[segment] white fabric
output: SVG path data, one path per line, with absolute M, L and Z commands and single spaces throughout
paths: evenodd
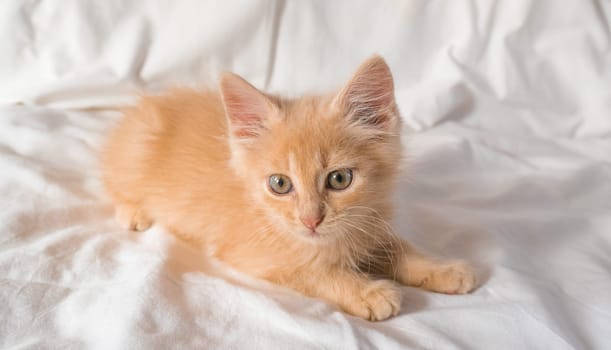
M 6 1 L 0 7 L 0 349 L 84 348 L 103 349 L 197 348 L 326 349 L 603 349 L 611 347 L 611 91 L 610 2 L 578 0 L 446 1 L 146 1 Z M 362 60 L 376 51 L 386 58 L 396 78 L 396 95 L 405 120 L 414 132 L 408 133 L 405 179 L 397 192 L 398 214 L 395 226 L 416 245 L 439 256 L 465 258 L 477 264 L 483 285 L 470 296 L 445 296 L 405 287 L 402 314 L 388 321 L 374 324 L 345 315 L 330 305 L 215 267 L 158 227 L 138 235 L 120 230 L 113 220 L 111 205 L 103 197 L 98 177 L 96 153 L 118 113 L 99 109 L 131 103 L 136 90 L 156 91 L 175 84 L 201 85 L 212 82 L 221 70 L 233 70 L 263 89 L 292 95 L 338 87 Z

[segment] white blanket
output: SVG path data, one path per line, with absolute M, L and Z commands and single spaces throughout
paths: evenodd
M 611 2 L 603 0 L 411 1 L 146 1 L 5 1 L 0 6 L 0 349 L 90 348 L 95 349 L 203 348 L 208 349 L 407 349 L 608 349 L 611 345 Z M 396 78 L 396 94 L 406 125 L 405 178 L 397 192 L 398 215 L 394 225 L 408 240 L 434 255 L 467 259 L 477 265 L 482 286 L 470 296 L 447 296 L 405 287 L 401 315 L 385 322 L 371 323 L 346 315 L 326 303 L 242 276 L 206 259 L 158 226 L 139 234 L 122 231 L 112 219 L 112 207 L 101 191 L 97 161 L 99 147 L 119 113 L 108 109 L 133 102 L 136 91 L 157 91 L 172 85 L 198 86 L 213 83 L 221 70 L 236 71 L 262 89 L 291 95 L 337 88 L 365 57 L 377 52 L 385 56 Z

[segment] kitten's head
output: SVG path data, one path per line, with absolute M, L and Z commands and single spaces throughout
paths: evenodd
M 294 234 L 311 242 L 328 242 L 340 236 L 351 235 L 366 235 L 373 230 L 385 229 L 382 219 L 389 215 L 389 193 L 392 189 L 401 151 L 400 138 L 400 120 L 395 102 L 392 75 L 382 57 L 374 56 L 362 64 L 344 88 L 334 95 L 285 100 L 265 95 L 236 75 L 226 74 L 221 79 L 220 85 L 228 121 L 233 167 L 251 193 L 254 205 L 262 209 L 271 224 L 278 230 Z

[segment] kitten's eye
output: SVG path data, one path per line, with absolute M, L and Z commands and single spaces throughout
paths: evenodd
M 289 193 L 292 189 L 292 184 L 290 179 L 288 176 L 280 174 L 274 174 L 269 177 L 269 186 L 272 191 L 277 194 L 285 194 Z
M 327 181 L 327 187 L 336 190 L 343 190 L 347 188 L 351 184 L 353 175 L 351 169 L 342 169 L 331 172 L 328 176 Z

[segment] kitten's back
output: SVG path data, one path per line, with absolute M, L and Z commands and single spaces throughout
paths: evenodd
M 231 172 L 227 165 L 230 154 L 226 139 L 226 120 L 220 96 L 214 92 L 203 92 L 181 89 L 162 96 L 148 96 L 141 99 L 137 107 L 126 111 L 111 135 L 103 153 L 103 181 L 114 202 L 131 204 L 148 210 L 150 216 L 157 217 L 156 212 L 165 211 L 160 217 L 168 218 L 167 227 L 181 227 L 180 231 L 189 232 L 189 223 L 194 221 L 184 218 L 194 212 L 193 203 L 200 205 L 197 210 L 212 215 L 222 208 L 235 208 L 240 202 L 240 189 L 236 188 L 235 181 L 224 181 Z M 198 222 L 192 226 L 200 226 L 206 223 Z M 202 227 L 193 227 L 196 233 Z M 177 214 L 168 216 L 168 212 Z

